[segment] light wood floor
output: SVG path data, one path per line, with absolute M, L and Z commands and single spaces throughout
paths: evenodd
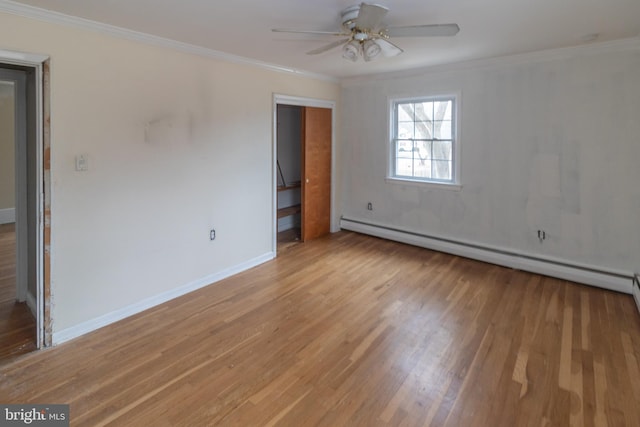
M 340 233 L 292 247 L 275 260 L 55 348 L 33 353 L 0 368 L 0 402 L 70 403 L 72 426 L 157 426 L 423 426 L 640 426 L 640 321 L 632 297 L 347 232 Z
M 0 365 L 7 362 L 16 357 L 36 349 L 35 340 L 36 326 L 35 321 L 26 303 L 17 303 L 15 286 L 16 274 L 16 245 L 15 224 L 0 224 Z

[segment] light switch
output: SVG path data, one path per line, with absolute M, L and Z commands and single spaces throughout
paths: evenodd
M 75 170 L 78 171 L 87 171 L 88 169 L 88 156 L 85 154 L 80 154 L 82 155 L 77 155 L 75 158 Z

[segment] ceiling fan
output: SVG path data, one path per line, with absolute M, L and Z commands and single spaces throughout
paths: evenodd
M 373 4 L 363 3 L 345 8 L 341 13 L 342 30 L 337 32 L 323 31 L 313 31 L 286 29 L 272 29 L 273 32 L 297 33 L 306 34 L 339 36 L 341 39 L 306 53 L 310 55 L 316 55 L 337 47 L 343 45 L 342 52 L 343 57 L 355 62 L 361 55 L 365 61 L 370 61 L 380 56 L 391 57 L 400 54 L 403 50 L 390 41 L 390 37 L 419 37 L 452 36 L 459 32 L 459 25 L 453 24 L 418 25 L 414 26 L 386 27 L 382 25 L 382 21 L 388 12 L 388 8 Z

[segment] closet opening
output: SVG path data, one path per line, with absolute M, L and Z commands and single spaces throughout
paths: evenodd
M 303 106 L 277 104 L 277 158 L 276 162 L 277 174 L 277 240 L 278 250 L 282 250 L 301 242 L 301 227 L 302 223 L 301 214 L 301 195 L 302 187 L 301 183 L 302 177 L 301 172 L 302 122 Z
M 331 229 L 333 191 L 332 184 L 333 158 L 332 154 L 333 140 L 333 118 L 335 106 L 333 102 L 276 95 L 274 99 L 274 202 L 275 206 L 274 225 L 274 252 L 280 251 L 306 241 L 324 236 L 330 233 Z

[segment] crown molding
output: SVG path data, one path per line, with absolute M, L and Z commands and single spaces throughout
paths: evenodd
M 91 31 L 128 40 L 196 55 L 212 59 L 221 60 L 233 63 L 252 66 L 267 70 L 296 75 L 336 83 L 340 82 L 336 78 L 325 75 L 256 60 L 170 39 L 94 21 L 61 13 L 39 8 L 9 0 L 0 0 L 0 11 L 28 18 L 69 27 Z
M 417 76 L 462 71 L 472 69 L 487 69 L 564 59 L 596 54 L 627 51 L 640 51 L 640 36 L 604 42 L 552 49 L 509 55 L 465 61 L 460 62 L 386 73 L 373 74 L 342 79 L 341 83 L 343 87 L 377 81 L 413 77 Z
M 345 86 L 390 79 L 401 78 L 474 69 L 494 68 L 532 63 L 614 51 L 640 50 L 640 36 L 624 39 L 517 54 L 472 60 L 400 71 L 340 78 L 266 62 L 227 53 L 191 44 L 119 27 L 19 3 L 11 0 L 0 0 L 0 11 L 28 18 L 69 27 L 91 31 L 119 38 L 199 56 L 289 74 L 335 83 L 340 83 Z

